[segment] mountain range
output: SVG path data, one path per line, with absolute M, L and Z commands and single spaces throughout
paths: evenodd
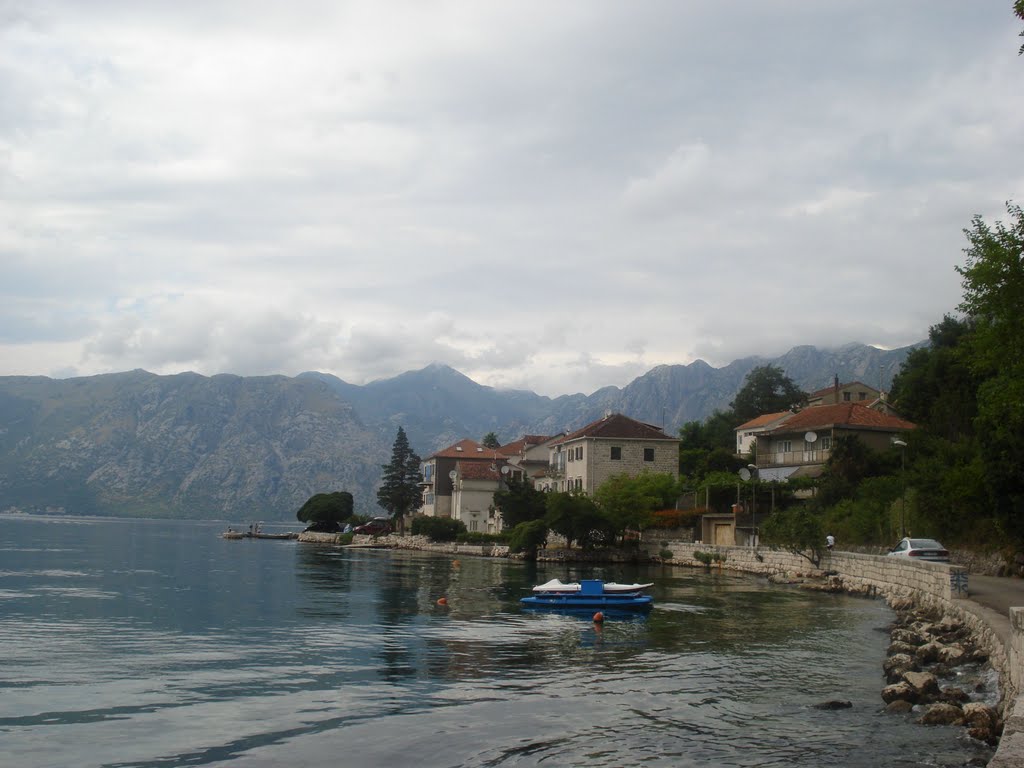
M 452 368 L 439 364 L 364 385 L 353 385 L 331 375 L 311 372 L 292 377 L 179 374 L 163 376 L 141 370 L 68 379 L 17 376 L 0 377 L 0 511 L 241 520 L 292 520 L 297 509 L 314 493 L 348 489 L 355 497 L 357 513 L 376 514 L 375 491 L 399 426 L 403 427 L 421 457 L 466 437 L 478 440 L 492 430 L 505 443 L 527 434 L 555 434 L 580 427 L 610 410 L 661 426 L 672 435 L 686 421 L 699 420 L 728 405 L 752 368 L 769 363 L 777 366 L 808 392 L 829 386 L 837 378 L 887 389 L 911 348 L 884 350 L 858 343 L 830 350 L 800 345 L 778 358 L 747 357 L 717 369 L 704 362 L 658 366 L 622 388 L 608 386 L 589 395 L 575 394 L 551 398 L 520 390 L 500 390 L 478 384 Z

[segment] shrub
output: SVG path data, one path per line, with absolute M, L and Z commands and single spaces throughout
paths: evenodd
M 725 561 L 727 557 L 724 553 L 714 552 L 694 551 L 693 556 L 694 558 L 709 568 L 712 563 L 716 562 L 720 563 Z
M 659 552 L 659 557 L 664 560 L 668 560 L 672 559 L 674 555 L 671 549 L 665 548 Z
M 537 549 L 544 546 L 547 540 L 548 530 L 547 526 L 541 519 L 522 523 L 512 529 L 509 545 L 512 552 L 525 552 L 528 557 L 535 557 Z
M 420 535 L 428 537 L 433 542 L 448 542 L 455 541 L 458 536 L 466 533 L 466 527 L 462 521 L 449 518 L 444 518 L 421 516 L 413 519 L 411 526 L 412 536 Z

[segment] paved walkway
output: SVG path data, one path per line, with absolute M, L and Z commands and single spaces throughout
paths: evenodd
M 1024 579 L 1009 577 L 994 577 L 969 574 L 968 593 L 970 600 L 1008 616 L 1010 607 L 1024 607 Z

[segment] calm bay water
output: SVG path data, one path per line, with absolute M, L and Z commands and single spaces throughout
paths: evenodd
M 953 766 L 990 753 L 956 728 L 925 727 L 881 712 L 881 671 L 892 613 L 880 602 L 772 586 L 752 577 L 657 567 L 547 568 L 512 562 L 369 550 L 348 550 L 282 541 L 226 541 L 217 537 L 224 524 L 0 517 L 0 764 L 6 767 L 253 766 L 679 766 Z M 656 608 L 646 617 L 615 617 L 598 630 L 587 618 L 521 611 L 517 602 L 535 582 L 592 576 L 621 581 L 655 581 Z M 852 701 L 853 709 L 823 712 L 812 705 L 834 698 Z

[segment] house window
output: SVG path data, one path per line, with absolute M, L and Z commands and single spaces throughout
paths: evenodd
M 433 476 L 434 464 L 427 464 L 423 466 L 422 473 L 423 477 L 426 482 L 430 482 Z
M 821 438 L 822 448 L 824 450 L 830 450 L 832 446 L 832 440 L 831 436 L 825 436 Z
M 478 529 L 478 522 L 475 518 L 471 520 L 470 525 L 470 531 L 477 531 Z
M 568 462 L 573 462 L 574 460 L 574 452 L 571 448 L 568 452 Z
M 843 400 L 847 402 L 851 401 L 851 393 L 849 392 L 844 392 L 843 395 Z
M 582 490 L 583 484 L 582 478 L 580 477 L 576 479 L 576 486 L 575 486 L 577 490 Z
M 615 461 L 621 460 L 621 447 L 613 446 L 610 450 L 610 460 Z
M 576 460 L 582 460 L 583 458 L 583 446 L 579 446 L 575 448 L 576 454 Z
M 653 462 L 655 459 L 655 452 L 654 448 L 644 448 L 643 453 L 643 460 L 646 462 Z
M 427 493 L 425 497 L 425 504 L 429 505 L 433 505 L 435 502 L 435 497 L 433 493 Z
M 780 442 L 780 447 L 782 452 L 787 453 L 792 451 L 792 442 L 789 440 L 784 440 Z
M 862 401 L 866 399 L 868 394 L 864 392 L 860 392 L 859 395 L 858 399 Z

